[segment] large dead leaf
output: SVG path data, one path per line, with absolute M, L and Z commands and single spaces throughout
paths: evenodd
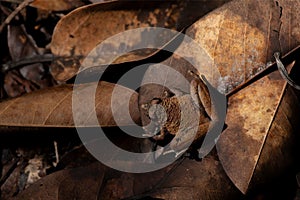
M 300 16 L 296 5 L 299 5 L 299 1 L 263 1 L 249 0 L 247 1 L 233 1 L 216 10 L 197 22 L 187 31 L 211 56 L 219 70 L 225 85 L 225 92 L 230 91 L 241 83 L 250 78 L 256 73 L 265 67 L 266 62 L 272 59 L 273 53 L 277 51 L 285 53 L 298 45 L 300 40 L 298 29 L 300 28 L 298 21 Z M 281 151 L 290 152 L 289 148 L 281 149 L 274 146 L 277 142 L 279 146 L 286 146 L 293 134 L 290 128 L 294 126 L 286 121 L 276 122 L 276 118 L 281 118 L 278 109 L 279 103 L 286 104 L 281 100 L 285 85 L 285 81 L 279 77 L 275 79 L 273 75 L 261 80 L 250 86 L 244 91 L 229 99 L 228 110 L 228 116 L 226 120 L 228 127 L 224 132 L 219 140 L 218 147 L 220 158 L 226 172 L 236 185 L 242 192 L 246 192 L 249 183 L 255 169 L 261 180 L 266 180 L 268 176 L 264 176 L 268 170 L 265 168 L 256 168 L 258 160 L 264 166 L 270 164 L 270 160 L 265 158 L 260 158 L 265 143 L 273 147 L 272 154 L 277 154 Z M 274 139 L 270 128 L 278 123 L 283 123 L 284 130 L 280 133 L 287 139 L 280 140 Z M 285 160 L 277 161 L 277 173 L 284 170 Z M 290 105 L 290 115 L 296 115 L 297 105 Z M 285 98 L 295 99 L 294 95 Z M 261 8 L 268 12 L 261 13 Z M 205 28 L 206 32 L 202 31 Z
M 221 82 L 224 92 L 228 92 L 248 79 L 261 70 L 266 67 L 267 62 L 273 60 L 273 53 L 278 51 L 284 54 L 299 45 L 300 38 L 299 31 L 300 26 L 298 22 L 300 18 L 300 14 L 297 8 L 300 2 L 295 0 L 289 1 L 277 1 L 269 0 L 265 1 L 251 0 L 244 1 L 240 0 L 235 0 L 224 5 L 220 8 L 215 10 L 196 22 L 187 30 L 187 34 L 195 40 L 201 47 L 205 49 L 218 69 L 222 78 Z M 262 13 L 262 8 L 265 12 Z
M 208 156 L 201 161 L 202 162 L 197 162 L 193 160 L 185 160 L 165 178 L 160 186 L 149 192 L 149 196 L 156 198 L 165 199 L 191 199 L 189 200 L 198 199 L 238 199 L 240 194 L 239 192 L 230 181 L 223 170 L 219 160 L 212 156 Z
M 89 166 L 60 171 L 50 175 L 39 181 L 20 194 L 14 199 L 44 199 L 46 198 L 50 200 L 65 199 L 145 199 L 149 198 L 168 199 L 203 199 L 205 196 L 205 199 L 230 199 L 237 198 L 239 194 L 225 174 L 219 162 L 212 157 L 208 157 L 201 162 L 196 162 L 188 159 L 180 160 L 165 168 L 154 172 L 139 174 L 125 173 L 116 171 L 108 168 L 98 163 L 93 164 Z M 129 165 L 132 163 L 128 162 L 120 162 L 120 164 Z M 141 167 L 148 164 L 140 163 Z
M 73 85 L 62 85 L 62 86 L 41 90 L 16 98 L 1 102 L 0 105 L 0 126 L 43 127 L 74 127 L 72 104 L 72 99 Z M 113 117 L 111 107 L 111 98 L 114 87 L 117 87 L 120 93 L 114 94 L 119 97 L 115 105 L 117 110 L 121 111 L 113 114 L 118 115 L 123 115 L 122 111 L 125 109 L 129 110 L 133 121 L 139 124 L 140 116 L 137 105 L 137 93 L 127 88 L 109 83 L 105 82 L 100 82 L 97 91 L 95 95 L 96 111 L 99 123 L 102 126 L 115 126 L 116 124 Z M 126 118 L 122 118 L 121 125 L 128 125 L 132 124 L 131 118 L 128 122 Z M 82 125 L 85 124 L 89 124 L 93 127 L 98 125 L 89 123 L 89 118 L 85 118 Z M 124 95 L 131 95 L 129 102 L 125 101 L 122 97 Z M 82 89 L 90 86 L 88 85 L 82 85 L 78 87 Z
M 295 144 L 295 134 L 294 130 L 298 130 L 300 121 L 297 115 L 300 110 L 298 100 L 299 96 L 292 87 L 288 87 L 284 80 L 280 76 L 278 70 L 254 83 L 248 87 L 229 98 L 228 107 L 229 107 L 226 120 L 228 127 L 222 134 L 217 145 L 220 159 L 225 170 L 231 179 L 240 190 L 244 193 L 247 191 L 250 183 L 254 186 L 256 184 L 263 183 L 287 169 L 296 161 L 293 157 L 293 153 Z
M 221 6 L 225 3 L 231 1 L 229 0 L 199 0 L 195 1 L 186 1 L 186 5 L 180 14 L 180 17 L 179 17 L 177 26 L 179 31 L 180 29 L 191 25 L 196 21 L 198 20 L 206 14 L 215 9 Z
M 196 22 L 186 31 L 187 35 L 194 39 L 204 50 L 207 54 L 200 54 L 189 46 L 184 43 L 177 48 L 183 48 L 182 52 L 188 52 L 194 61 L 193 66 L 175 54 L 163 63 L 180 72 L 187 81 L 192 80 L 187 71 L 195 68 L 207 77 L 209 81 L 223 93 L 228 93 L 267 67 L 267 62 L 273 60 L 273 53 L 279 51 L 284 54 L 299 45 L 300 38 L 299 33 L 300 24 L 298 22 L 300 17 L 298 8 L 300 1 L 261 1 L 253 0 L 241 1 L 237 0 L 226 4 L 219 9 L 215 10 Z M 282 99 L 286 85 L 284 80 L 280 76 L 270 75 L 250 86 L 244 91 L 229 99 L 228 110 L 228 116 L 226 120 L 227 128 L 222 135 L 218 144 L 220 158 L 226 172 L 233 182 L 242 192 L 246 192 L 251 178 L 254 178 L 252 184 L 255 185 L 257 180 L 265 181 L 271 176 L 277 175 L 273 170 L 272 175 L 267 173 L 267 168 L 257 166 L 276 165 L 277 173 L 283 172 L 288 164 L 282 164 L 287 160 L 275 161 L 271 164 L 272 158 L 266 159 L 264 151 L 277 155 L 282 151 L 290 152 L 290 148 L 282 149 L 289 143 L 293 143 L 291 127 L 295 126 L 280 116 L 279 107 L 280 102 L 287 101 Z M 161 97 L 166 88 L 162 86 L 170 86 L 169 90 L 179 88 L 188 93 L 188 85 L 182 85 L 183 81 L 169 73 L 169 69 L 155 74 L 149 69 L 146 73 L 144 82 L 150 82 L 147 80 L 163 80 L 160 85 L 146 85 L 141 88 L 139 100 L 140 106 L 155 97 Z M 276 140 L 270 130 L 271 126 L 277 126 L 282 121 L 284 128 L 280 134 L 285 135 L 285 139 Z M 287 115 L 296 115 L 298 109 L 296 105 L 289 105 L 290 109 Z M 148 124 L 149 120 L 146 114 L 142 112 L 141 117 L 144 125 Z M 296 100 L 295 96 L 287 95 L 292 99 Z M 255 173 L 260 175 L 252 177 L 255 169 Z M 268 150 L 263 150 L 266 146 L 270 146 Z M 237 113 L 241 114 L 242 119 L 238 117 Z M 275 144 L 283 148 L 277 148 Z M 292 161 L 292 159 L 286 157 L 286 159 Z M 280 119 L 275 123 L 276 118 Z M 291 120 L 292 116 L 287 118 Z M 265 12 L 261 12 L 262 8 Z
M 94 164 L 89 167 L 84 167 L 68 170 L 63 170 L 53 174 L 54 175 L 47 176 L 37 182 L 15 198 L 12 199 L 22 199 L 26 200 L 33 199 L 46 199 L 50 200 L 67 199 L 97 199 L 97 194 L 101 185 L 103 182 L 106 169 L 103 165 Z
M 120 199 L 132 196 L 149 190 L 156 186 L 173 166 L 170 166 L 156 172 L 141 174 L 137 174 L 123 173 L 109 168 L 99 163 L 95 163 L 85 167 L 79 167 L 74 169 L 62 170 L 48 176 L 37 182 L 19 195 L 14 199 L 46 199 L 50 200 L 65 199 Z M 120 163 L 124 165 L 130 165 L 131 163 L 127 161 L 127 162 Z M 146 164 L 140 163 L 141 165 L 148 165 Z
M 115 2 L 95 4 L 77 9 L 72 12 L 60 20 L 54 31 L 51 46 L 52 53 L 57 56 L 73 56 L 73 58 L 80 58 L 77 62 L 72 60 L 68 63 L 61 60 L 54 62 L 51 68 L 51 72 L 56 79 L 60 81 L 64 81 L 74 76 L 78 70 L 81 60 L 86 56 L 101 42 L 114 35 L 131 29 L 145 27 L 155 27 L 176 28 L 176 23 L 179 13 L 181 4 L 177 4 L 174 2 L 151 2 L 147 1 L 139 2 L 128 2 Z M 107 42 L 95 58 L 97 62 L 93 66 L 97 66 L 103 64 L 128 62 L 145 58 L 153 54 L 158 49 L 146 49 L 149 47 L 144 45 L 145 39 L 142 31 L 133 36 L 136 42 L 128 44 L 126 41 L 115 40 Z M 128 54 L 117 60 L 113 60 L 115 53 L 119 52 L 119 49 L 125 50 L 134 46 L 139 47 L 140 44 L 145 48 Z M 162 46 L 173 38 L 175 34 L 161 34 L 157 39 L 158 44 Z

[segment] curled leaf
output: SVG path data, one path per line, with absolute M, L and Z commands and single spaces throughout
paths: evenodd
M 72 56 L 78 58 L 79 62 L 63 62 L 59 60 L 53 63 L 51 68 L 51 72 L 55 79 L 62 81 L 72 78 L 77 72 L 81 62 L 97 45 L 114 35 L 131 29 L 145 27 L 158 27 L 175 28 L 178 15 L 180 9 L 179 5 L 169 2 L 149 2 L 145 1 L 141 2 L 128 2 L 114 2 L 95 4 L 79 8 L 70 13 L 59 21 L 54 31 L 51 45 L 51 49 L 54 55 L 59 56 Z M 129 44 L 127 41 L 111 40 L 105 43 L 104 47 L 95 52 L 91 60 L 95 63 L 89 66 L 96 66 L 104 64 L 129 62 L 142 59 L 153 54 L 158 49 L 151 49 L 151 46 L 144 46 L 145 40 L 142 31 L 133 36 L 135 41 Z M 142 45 L 143 48 L 127 54 L 116 60 L 112 60 L 118 52 L 123 51 L 130 47 L 138 47 Z M 174 35 L 163 34 L 156 38 L 161 46 L 162 46 L 172 39 Z

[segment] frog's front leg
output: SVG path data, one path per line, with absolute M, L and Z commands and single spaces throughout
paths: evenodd
M 159 140 L 164 140 L 166 133 L 164 127 L 162 127 L 158 135 L 156 135 L 152 137 L 153 139 L 158 141 Z
M 147 126 L 143 127 L 146 133 L 142 135 L 145 137 L 151 137 L 155 140 L 163 140 L 165 137 L 166 133 L 164 127 L 164 125 L 167 119 L 167 114 L 165 111 L 164 107 L 161 105 L 162 99 L 158 98 L 153 98 L 149 104 L 144 104 L 143 103 L 142 108 L 146 110 L 149 118 L 150 118 L 151 122 Z M 165 94 L 169 95 L 169 94 L 165 92 Z M 156 135 L 154 134 L 159 133 Z
M 163 151 L 163 155 L 165 155 L 169 153 L 175 153 L 175 157 L 177 157 L 181 155 L 185 152 L 187 151 L 191 144 L 191 141 L 195 141 L 195 137 L 196 138 L 198 139 L 203 137 L 207 132 L 209 128 L 209 122 L 205 122 L 205 123 L 199 125 L 199 127 L 190 127 L 190 129 L 188 129 L 182 132 L 178 132 L 171 142 L 170 143 L 168 150 Z M 195 134 L 196 132 L 196 136 Z

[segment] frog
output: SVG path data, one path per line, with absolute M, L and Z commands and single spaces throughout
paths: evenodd
M 153 98 L 149 103 L 142 104 L 142 108 L 146 111 L 147 115 L 151 121 L 149 125 L 143 127 L 145 132 L 144 136 L 150 136 L 155 141 L 160 141 L 164 140 L 166 135 L 170 134 L 174 137 L 169 144 L 167 150 L 163 147 L 161 148 L 163 156 L 169 153 L 175 153 L 175 158 L 181 155 L 195 143 L 202 140 L 208 130 L 220 121 L 216 106 L 216 100 L 212 98 L 209 92 L 208 86 L 211 86 L 204 75 L 193 71 L 187 71 L 193 78 L 190 84 L 189 93 L 180 95 L 180 96 L 172 94 L 171 92 L 165 91 L 163 97 L 159 98 Z

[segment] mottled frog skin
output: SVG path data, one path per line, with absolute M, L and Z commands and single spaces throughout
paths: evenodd
M 165 97 L 161 98 L 155 98 L 147 104 L 142 105 L 142 108 L 146 110 L 150 119 L 151 119 L 152 123 L 144 128 L 147 134 L 148 135 L 152 135 L 154 140 L 164 140 L 166 134 L 170 134 L 175 135 L 169 146 L 169 150 L 164 152 L 175 152 L 177 156 L 186 150 L 192 142 L 201 139 L 206 134 L 211 123 L 219 120 L 215 110 L 214 102 L 211 102 L 209 91 L 206 85 L 200 77 L 192 72 L 189 72 L 195 76 L 194 80 L 191 81 L 190 88 L 190 94 L 186 94 L 181 96 L 172 96 L 171 98 L 167 92 Z M 158 130 L 159 130 L 159 134 L 154 135 Z

